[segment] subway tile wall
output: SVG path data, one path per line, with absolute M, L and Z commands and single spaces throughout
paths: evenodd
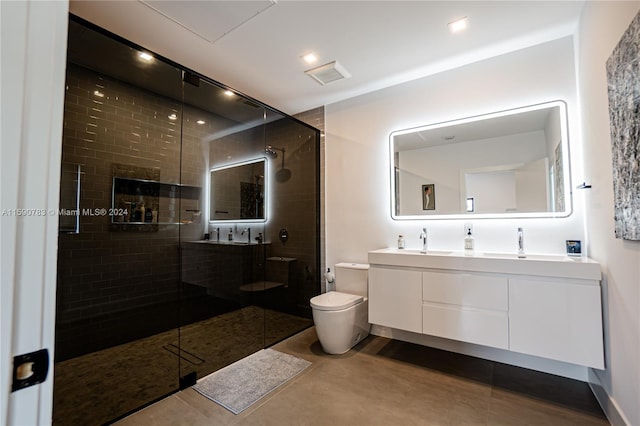
M 112 207 L 112 182 L 115 172 L 136 179 L 156 179 L 169 184 L 181 183 L 201 188 L 207 165 L 200 146 L 207 129 L 199 127 L 187 118 L 193 112 L 185 108 L 184 128 L 181 128 L 183 110 L 180 103 L 109 78 L 73 64 L 68 64 L 63 135 L 63 164 L 82 166 L 80 209 L 108 209 Z M 204 229 L 203 218 L 185 211 L 201 209 L 201 199 L 197 196 L 182 200 L 177 196 L 171 208 L 178 210 L 171 219 L 167 200 L 160 205 L 159 221 L 168 220 L 192 222 L 188 224 L 113 225 L 108 214 L 80 214 L 80 232 L 76 234 L 59 234 L 57 322 L 60 338 L 79 339 L 73 332 L 73 324 L 94 318 L 159 303 L 176 303 L 179 290 L 179 258 L 178 235 L 183 239 L 200 239 Z M 175 121 L 169 118 L 174 113 Z
M 319 218 L 316 214 L 318 199 L 316 189 L 318 182 L 317 169 L 318 155 L 316 135 L 312 130 L 298 123 L 288 120 L 279 120 L 267 125 L 265 133 L 267 144 L 285 149 L 284 162 L 280 151 L 278 158 L 271 159 L 270 175 L 274 197 L 272 218 L 268 221 L 267 232 L 267 239 L 271 241 L 270 256 L 278 256 L 296 258 L 293 281 L 294 285 L 290 290 L 299 308 L 310 312 L 309 299 L 318 294 L 321 271 L 316 263 L 318 252 L 317 245 Z M 285 243 L 280 240 L 279 233 L 281 229 L 287 229 L 289 238 Z
M 318 208 L 316 163 L 318 162 L 318 151 L 315 131 L 295 121 L 283 118 L 272 121 L 263 126 L 259 126 L 219 138 L 211 143 L 209 152 L 211 166 L 217 166 L 232 162 L 237 158 L 242 159 L 263 157 L 265 146 L 270 145 L 277 149 L 278 158 L 268 158 L 268 179 L 271 184 L 270 196 L 272 208 L 265 226 L 255 226 L 258 232 L 263 231 L 265 240 L 271 244 L 267 247 L 267 257 L 277 256 L 295 258 L 296 262 L 287 292 L 287 298 L 294 301 L 293 312 L 310 315 L 309 299 L 318 294 L 321 272 L 316 263 L 316 259 L 319 254 L 317 244 L 318 239 L 317 228 L 320 219 L 316 213 Z M 285 243 L 280 240 L 279 234 L 282 229 L 287 229 L 289 238 Z M 324 119 L 323 109 L 310 115 Z M 224 224 L 216 223 L 212 228 L 226 229 Z M 253 236 L 258 235 L 254 229 Z M 271 278 L 266 276 L 267 282 Z
M 109 215 L 81 215 L 79 234 L 60 233 L 58 257 L 57 345 L 89 339 L 99 339 L 99 327 L 108 327 L 110 315 L 156 305 L 167 304 L 167 326 L 177 325 L 177 298 L 203 295 L 208 290 L 203 286 L 180 285 L 180 242 L 199 240 L 208 229 L 208 219 L 203 212 L 203 193 L 209 168 L 231 156 L 263 155 L 266 143 L 286 150 L 284 167 L 292 173 L 290 179 L 278 181 L 277 174 L 282 165 L 282 157 L 271 161 L 271 177 L 275 182 L 273 218 L 268 222 L 266 239 L 272 243 L 266 256 L 297 257 L 295 279 L 298 284 L 292 291 L 299 306 L 308 308 L 308 299 L 316 294 L 323 266 L 318 271 L 315 265 L 316 218 L 315 166 L 317 152 L 313 132 L 303 125 L 284 119 L 219 138 L 220 130 L 234 124 L 223 118 L 110 78 L 74 64 L 68 64 L 63 137 L 63 165 L 82 166 L 81 209 L 108 209 L 112 207 L 112 181 L 115 174 L 134 179 L 152 179 L 171 184 L 191 195 L 173 199 L 160 198 L 158 222 L 180 221 L 184 224 L 121 225 L 112 223 Z M 297 116 L 300 120 L 322 130 L 324 126 L 324 107 Z M 281 227 L 290 230 L 290 240 L 282 244 L 277 237 Z M 96 323 L 95 333 L 76 326 Z

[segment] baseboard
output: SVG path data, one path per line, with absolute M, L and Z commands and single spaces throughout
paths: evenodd
M 588 368 L 583 366 L 523 354 L 501 349 L 494 348 L 415 333 L 374 325 L 371 330 L 371 334 L 444 350 L 520 367 L 530 369 L 586 382 L 588 381 Z
M 598 402 L 612 426 L 631 426 L 631 424 L 623 413 L 615 400 L 608 395 L 599 377 L 593 369 L 589 369 L 589 385 Z

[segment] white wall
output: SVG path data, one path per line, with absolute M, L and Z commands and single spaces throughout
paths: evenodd
M 395 245 L 398 234 L 404 233 L 408 248 L 419 248 L 419 231 L 424 225 L 430 230 L 429 247 L 438 250 L 463 250 L 464 222 L 456 220 L 392 221 L 390 205 L 390 165 L 388 155 L 389 134 L 396 130 L 559 99 L 567 101 L 570 133 L 575 133 L 578 125 L 572 38 L 564 38 L 431 76 L 326 106 L 326 186 L 327 266 L 343 261 L 367 262 L 367 251 Z M 584 239 L 583 210 L 578 207 L 570 217 L 562 219 L 477 220 L 473 222 L 477 251 L 513 252 L 517 250 L 517 227 L 524 227 L 527 252 L 535 253 L 564 253 L 566 239 Z M 572 160 L 577 164 L 572 168 L 573 182 L 582 181 L 580 147 L 572 146 Z M 581 192 L 575 194 L 577 206 L 582 205 Z
M 524 219 L 426 220 L 395 221 L 391 219 L 390 184 L 389 134 L 393 131 L 554 100 L 565 100 L 567 104 L 570 135 L 575 135 L 579 129 L 573 46 L 573 38 L 567 37 L 364 95 L 326 106 L 326 255 L 328 267 L 340 261 L 367 262 L 367 251 L 396 245 L 397 234 L 404 234 L 407 248 L 420 248 L 419 232 L 424 225 L 429 229 L 429 248 L 435 250 L 463 250 L 464 223 L 473 222 L 476 250 L 491 252 L 517 252 L 517 227 L 523 227 L 525 234 L 525 250 L 530 253 L 564 253 L 566 239 L 585 240 L 583 207 L 577 207 L 569 218 Z M 586 368 L 566 365 L 533 357 L 524 358 L 514 353 L 464 345 L 460 351 L 584 380 L 588 377 Z M 582 158 L 578 137 L 571 138 L 572 182 L 582 181 Z M 579 191 L 574 196 L 574 205 L 582 206 L 584 193 Z M 379 334 L 395 336 L 394 331 L 378 330 Z
M 606 392 L 599 395 L 605 398 L 604 405 L 613 424 L 640 425 L 640 242 L 619 240 L 614 237 L 612 162 L 605 62 L 640 8 L 640 1 L 629 2 L 588 2 L 582 14 L 577 42 L 577 66 L 582 116 L 582 137 L 584 148 L 584 165 L 587 182 L 592 184 L 593 190 L 587 191 L 586 206 L 586 217 L 589 234 L 589 256 L 600 262 L 603 269 L 603 283 L 606 371 L 593 371 L 592 379 Z

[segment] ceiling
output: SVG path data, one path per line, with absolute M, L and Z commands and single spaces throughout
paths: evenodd
M 583 5 L 582 1 L 288 1 L 202 1 L 182 0 L 72 1 L 70 12 L 154 52 L 284 112 L 293 114 L 466 64 L 573 34 Z M 307 69 L 337 60 L 352 77 L 321 85 L 304 73 Z M 446 23 L 464 16 L 468 17 L 469 27 L 463 34 L 450 34 Z M 319 57 L 313 66 L 303 61 L 302 56 L 310 51 Z

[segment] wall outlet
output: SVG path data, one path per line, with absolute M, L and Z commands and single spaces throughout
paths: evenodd
M 473 224 L 471 223 L 465 223 L 464 226 L 464 235 L 467 235 L 469 230 L 471 231 L 471 235 L 472 234 L 474 233 L 473 228 Z

